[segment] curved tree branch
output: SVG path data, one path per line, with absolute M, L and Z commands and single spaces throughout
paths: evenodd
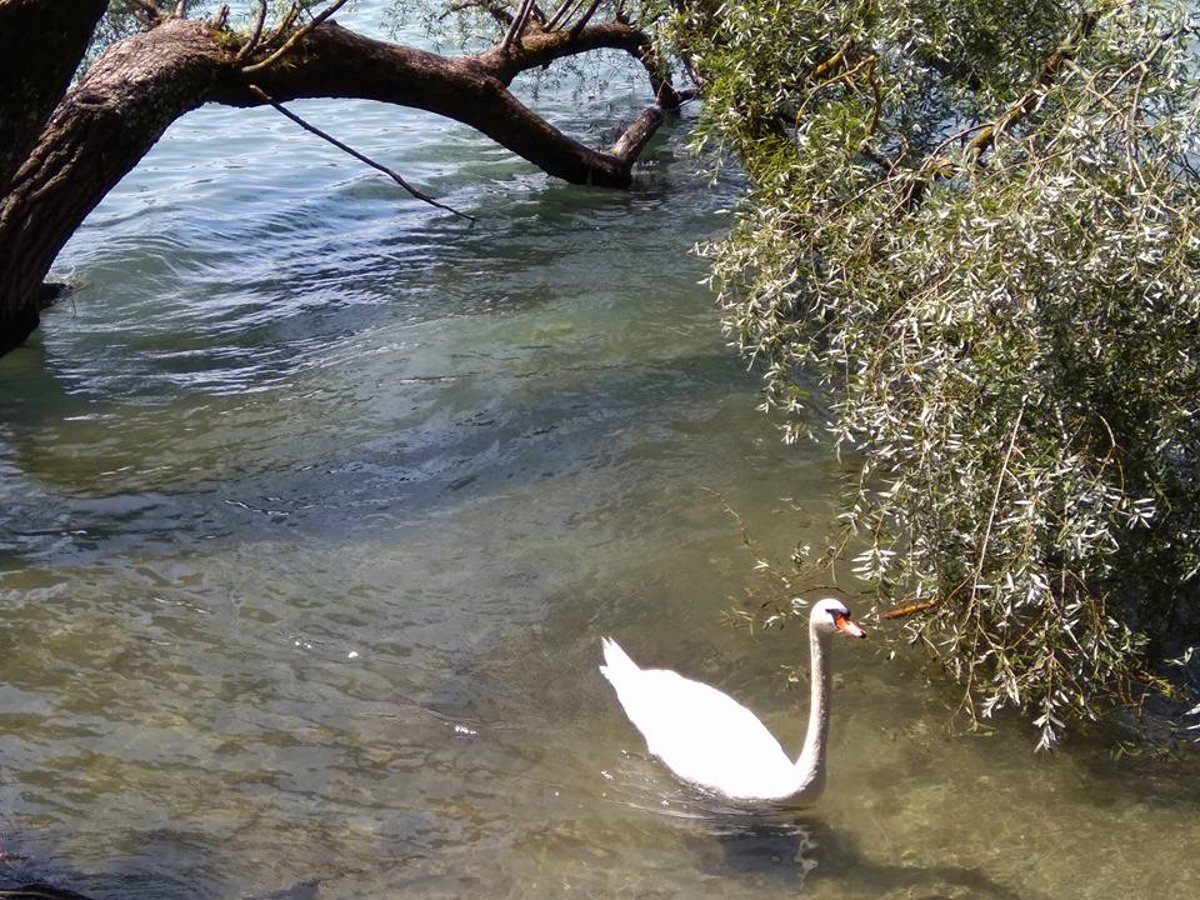
M 998 134 L 1033 112 L 1039 105 L 1046 91 L 1055 81 L 1060 71 L 1074 56 L 1079 43 L 1090 36 L 1098 20 L 1097 14 L 1090 12 L 1084 15 L 1076 32 L 1051 54 L 1042 65 L 1036 85 L 1032 87 L 995 122 L 989 124 L 980 130 L 966 147 L 972 161 L 978 162 L 985 152 L 993 146 Z
M 575 34 L 564 30 L 548 31 L 538 30 L 524 34 L 511 52 L 505 53 L 500 44 L 476 57 L 479 63 L 507 85 L 521 72 L 549 65 L 555 61 L 599 49 L 611 49 L 622 50 L 639 59 L 651 45 L 650 38 L 643 32 L 629 25 L 614 21 L 591 25 Z
M 636 48 L 633 29 L 596 26 L 585 30 L 575 42 L 559 33 L 544 41 L 541 34 L 529 35 L 521 42 L 523 52 L 517 60 L 503 58 L 496 47 L 479 57 L 450 57 L 370 38 L 327 21 L 297 42 L 287 66 L 275 66 L 257 74 L 255 83 L 279 102 L 316 97 L 371 99 L 422 109 L 459 121 L 477 130 L 552 175 L 573 183 L 622 188 L 630 184 L 633 159 L 590 148 L 566 135 L 521 103 L 507 88 L 517 72 L 600 47 Z M 253 106 L 262 103 L 239 78 L 229 78 L 209 99 L 237 106 Z
M 334 0 L 311 23 L 265 37 L 256 24 L 257 47 L 240 56 L 224 25 L 224 16 L 200 22 L 164 12 L 155 26 L 110 46 L 49 114 L 49 101 L 42 102 L 40 115 L 15 128 L 0 118 L 0 131 L 9 128 L 19 152 L 10 157 L 11 178 L 0 181 L 0 354 L 15 347 L 37 326 L 43 279 L 63 245 L 109 190 L 139 162 L 172 121 L 207 101 L 238 106 L 276 105 L 302 98 L 356 98 L 377 100 L 430 111 L 468 125 L 550 174 L 573 183 L 622 188 L 631 184 L 633 164 L 663 118 L 662 107 L 679 103 L 643 32 L 617 20 L 547 33 L 537 20 L 543 15 L 530 3 L 523 4 L 525 27 L 518 29 L 507 54 L 497 46 L 478 56 L 450 57 L 366 37 L 324 18 L 342 5 Z M 609 149 L 593 149 L 563 133 L 518 100 L 507 88 L 518 72 L 600 48 L 621 49 L 643 62 L 660 103 L 644 111 Z M 0 25 L 9 11 L 23 5 L 44 14 L 53 7 L 70 6 L 78 19 L 83 7 L 50 0 L 0 0 Z M 90 27 L 77 29 L 80 55 L 104 4 L 95 0 L 88 7 Z M 246 66 L 256 51 L 269 54 Z M 0 30 L 0 51 L 10 36 Z M 70 71 L 58 80 L 60 96 Z
M 652 106 L 643 111 L 608 150 L 610 154 L 622 159 L 636 160 L 663 120 L 663 111 L 658 106 Z

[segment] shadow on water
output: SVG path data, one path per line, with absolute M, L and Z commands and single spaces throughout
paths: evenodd
M 153 852 L 158 864 L 155 871 L 147 871 L 144 862 L 144 847 L 105 858 L 94 872 L 65 865 L 62 860 L 71 855 L 71 849 L 46 832 L 19 832 L 0 813 L 0 900 L 108 900 L 112 898 L 137 898 L 141 900 L 173 900 L 184 897 L 199 900 L 244 896 L 246 900 L 314 900 L 321 895 L 321 882 L 312 880 L 299 882 L 287 887 L 243 896 L 222 875 L 223 863 L 211 849 L 186 832 L 162 830 L 144 836 L 143 843 L 154 845 Z
M 860 852 L 855 838 L 815 819 L 786 823 L 722 823 L 711 826 L 710 834 L 719 849 L 719 855 L 713 857 L 711 850 L 701 851 L 701 865 L 707 874 L 734 878 L 750 876 L 769 880 L 793 889 L 813 888 L 818 881 L 831 881 L 853 896 L 885 896 L 916 890 L 922 896 L 944 896 L 947 889 L 957 892 L 965 891 L 972 897 L 1018 900 L 1023 895 L 995 881 L 980 869 L 950 865 L 921 865 L 917 863 L 887 865 L 872 861 Z
M 714 819 L 709 825 L 709 832 L 715 840 L 720 855 L 711 859 L 707 853 L 700 863 L 707 874 L 736 877 L 750 875 L 769 878 L 785 885 L 801 888 L 809 874 L 817 865 L 816 854 L 819 846 L 812 835 L 818 824 L 812 821 L 778 822 L 755 822 L 730 816 L 723 819 Z
M 944 864 L 925 864 L 911 859 L 904 864 L 880 864 L 861 851 L 856 837 L 815 817 L 797 817 L 790 821 L 779 818 L 768 821 L 729 815 L 706 820 L 699 836 L 689 841 L 701 870 L 707 875 L 735 879 L 748 877 L 769 881 L 793 890 L 814 888 L 819 881 L 836 882 L 841 892 L 854 896 L 895 896 L 916 891 L 921 896 L 934 897 L 964 894 L 973 897 L 1013 900 L 1026 896 L 994 880 L 982 869 Z
M 1168 810 L 1195 809 L 1200 803 L 1200 756 L 1192 746 L 1163 744 L 1159 746 L 1134 747 L 1124 756 L 1116 753 L 1122 739 L 1127 740 L 1134 730 L 1120 731 L 1112 728 L 1078 738 L 1081 747 L 1073 748 L 1072 759 L 1084 774 L 1076 784 L 1077 794 L 1097 809 L 1120 810 L 1135 806 Z
M 203 881 L 188 883 L 174 876 L 160 880 L 132 868 L 128 871 L 122 870 L 120 858 L 105 861 L 107 871 L 90 873 L 63 864 L 60 860 L 69 854 L 69 849 L 50 843 L 44 833 L 29 841 L 22 840 L 20 836 L 7 836 L 0 845 L 0 900 L 106 900 L 111 897 L 167 898 L 185 896 L 202 898 L 223 896 L 210 871 Z M 139 865 L 130 857 L 130 867 Z M 204 884 L 203 889 L 197 890 L 197 884 Z
M 811 852 L 821 865 L 813 877 L 833 881 L 854 895 L 870 897 L 897 896 L 917 896 L 929 898 L 964 896 L 1002 900 L 1021 900 L 1032 896 L 997 882 L 981 868 L 955 865 L 944 862 L 929 863 L 919 857 L 912 857 L 902 864 L 887 864 L 874 861 L 861 849 L 857 837 L 846 831 L 822 824 L 815 824 L 810 836 L 816 848 Z
M 621 803 L 673 821 L 688 833 L 685 842 L 698 870 L 707 876 L 735 881 L 752 880 L 797 893 L 816 891 L 821 883 L 835 884 L 838 896 L 918 896 L 928 898 L 966 896 L 999 900 L 1026 900 L 1037 895 L 1020 892 L 995 880 L 981 868 L 923 860 L 918 847 L 905 854 L 904 863 L 886 864 L 872 858 L 852 831 L 833 826 L 811 809 L 777 806 L 742 807 L 679 785 L 659 798 L 660 806 L 626 797 Z
M 263 522 L 314 535 L 380 528 L 379 516 L 402 522 L 416 512 L 456 508 L 467 498 L 530 485 L 636 459 L 640 440 L 691 452 L 728 390 L 727 381 L 736 364 L 708 349 L 662 362 L 585 367 L 588 378 L 564 385 L 562 371 L 531 371 L 507 378 L 511 388 L 502 401 L 479 386 L 497 380 L 485 372 L 457 375 L 468 398 L 456 402 L 431 389 L 430 402 L 442 404 L 439 415 L 394 425 L 394 432 L 311 438 L 305 431 L 295 441 L 313 454 L 265 475 L 249 462 L 241 472 L 220 467 L 221 447 L 172 458 L 163 425 L 188 421 L 190 403 L 155 411 L 120 412 L 71 393 L 58 379 L 36 372 L 32 361 L 12 396 L 0 401 L 0 420 L 20 426 L 0 434 L 0 462 L 29 479 L 0 518 L 0 570 L 16 568 L 40 558 L 84 563 L 110 557 L 132 546 L 208 550 L 223 538 L 277 537 L 277 531 L 246 528 Z M 66 473 L 54 466 L 68 451 L 45 451 L 49 433 L 60 447 L 76 448 Z M 195 477 L 195 466 L 219 470 L 219 477 Z M 617 435 L 601 446 L 594 440 L 598 431 Z M 670 407 L 665 398 L 683 395 L 690 401 Z M 260 433 L 246 424 L 250 442 Z M 106 413 L 121 429 L 106 424 Z M 640 409 L 656 411 L 639 419 Z

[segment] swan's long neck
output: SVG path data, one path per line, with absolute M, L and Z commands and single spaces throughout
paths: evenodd
M 831 675 L 827 661 L 829 635 L 810 626 L 810 669 L 811 695 L 808 726 L 805 741 L 796 765 L 798 786 L 796 791 L 808 799 L 815 799 L 823 789 L 825 781 L 826 755 Z

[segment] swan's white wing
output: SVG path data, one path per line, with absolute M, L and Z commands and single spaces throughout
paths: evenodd
M 719 690 L 664 669 L 639 669 L 614 642 L 605 641 L 606 666 L 600 668 L 613 685 L 628 717 L 643 735 L 650 752 L 661 759 L 678 777 L 735 798 L 772 797 L 787 789 L 796 778 L 796 768 L 772 734 L 750 710 Z

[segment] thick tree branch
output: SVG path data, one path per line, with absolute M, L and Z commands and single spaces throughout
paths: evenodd
M 331 97 L 371 99 L 427 110 L 469 125 L 552 175 L 574 183 L 625 188 L 631 180 L 632 160 L 589 148 L 559 131 L 520 102 L 506 89 L 516 67 L 493 50 L 481 57 L 449 57 L 373 39 L 326 21 L 296 44 L 287 66 L 274 66 L 256 75 L 256 83 L 279 102 L 310 97 Z M 261 103 L 239 78 L 230 78 L 209 99 L 234 105 L 257 105 Z M 534 41 L 540 52 L 522 57 L 522 67 L 537 65 L 568 54 L 564 48 L 538 44 L 541 35 L 528 35 L 522 46 Z M 617 45 L 612 32 L 597 32 L 582 37 L 574 52 Z M 620 42 L 631 44 L 629 34 L 621 32 Z
M 1041 103 L 1046 92 L 1054 83 L 1059 73 L 1073 58 L 1078 44 L 1090 36 L 1099 18 L 1093 13 L 1086 13 L 1075 33 L 1049 56 L 1041 67 L 1036 84 L 1029 89 L 994 121 L 965 130 L 954 137 L 964 136 L 973 131 L 974 135 L 964 146 L 965 155 L 970 164 L 983 165 L 982 157 L 995 143 L 1000 134 L 1035 111 Z M 938 179 L 958 171 L 958 163 L 941 155 L 941 151 L 953 138 L 944 142 L 926 159 L 917 172 L 905 172 L 901 174 L 903 180 L 900 190 L 900 207 L 909 212 L 920 206 L 929 185 Z
M 101 199 L 145 154 L 175 118 L 205 102 L 222 71 L 231 65 L 231 57 L 217 51 L 205 24 L 166 17 L 159 26 L 119 42 L 108 49 L 52 113 L 42 132 L 42 137 L 10 181 L 0 201 L 0 354 L 18 344 L 36 326 L 42 279 L 61 248 Z
M 646 109 L 639 116 L 622 134 L 614 144 L 609 148 L 608 152 L 619 159 L 632 161 L 636 160 L 663 120 L 663 112 L 661 108 L 654 106 Z
M 667 110 L 678 109 L 684 98 L 677 93 L 672 85 L 668 68 L 659 57 L 649 36 L 640 29 L 620 21 L 601 22 L 576 29 L 555 29 L 553 16 L 546 27 L 525 33 L 511 52 L 504 52 L 500 45 L 480 55 L 479 61 L 489 68 L 493 75 L 507 85 L 521 72 L 549 65 L 555 61 L 599 49 L 612 49 L 624 51 L 640 61 L 650 79 L 657 103 Z

